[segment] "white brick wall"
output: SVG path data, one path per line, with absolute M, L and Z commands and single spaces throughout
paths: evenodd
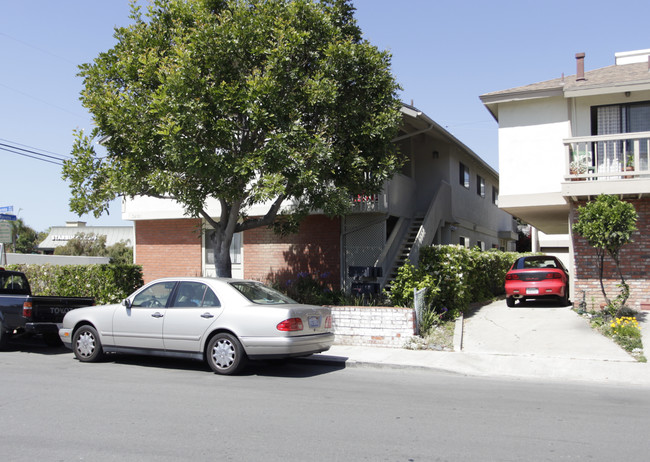
M 414 310 L 409 308 L 387 307 L 337 306 L 332 308 L 333 325 L 336 336 L 335 344 L 343 345 L 378 346 L 401 348 L 415 333 L 415 317 Z

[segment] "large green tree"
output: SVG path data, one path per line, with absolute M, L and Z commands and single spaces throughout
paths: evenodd
M 80 214 L 90 212 L 101 215 L 114 197 L 139 195 L 174 199 L 183 206 L 188 216 L 201 217 L 214 229 L 214 251 L 218 276 L 231 275 L 229 250 L 233 233 L 292 220 L 278 220 L 280 216 L 301 217 L 310 210 L 321 210 L 330 215 L 342 214 L 348 209 L 351 195 L 379 191 L 384 181 L 400 166 L 392 141 L 401 121 L 398 86 L 390 70 L 390 55 L 364 40 L 353 16 L 354 8 L 348 0 L 154 0 L 145 13 L 132 3 L 132 25 L 115 29 L 116 46 L 79 68 L 85 84 L 80 99 L 93 116 L 96 127 L 90 135 L 78 131 L 72 159 L 64 164 L 63 174 L 72 187 L 71 209 Z M 255 204 L 269 205 L 265 216 L 249 217 L 248 210 Z M 210 215 L 206 205 L 208 198 L 216 198 L 221 206 L 217 216 Z M 107 154 L 98 157 L 93 144 L 100 138 Z
M 14 221 L 11 221 L 11 228 L 13 243 L 13 252 L 27 254 L 38 253 L 38 244 L 47 237 L 47 233 L 39 233 L 29 226 L 25 224 L 22 219 L 19 218 Z
M 573 231 L 584 238 L 596 251 L 600 285 L 603 296 L 608 306 L 612 309 L 612 303 L 607 294 L 604 285 L 604 259 L 607 254 L 613 260 L 621 281 L 621 294 L 618 298 L 618 306 L 613 307 L 615 309 L 624 305 L 629 296 L 629 288 L 620 267 L 620 252 L 623 246 L 631 242 L 632 233 L 636 230 L 637 212 L 631 203 L 623 201 L 612 195 L 600 195 L 593 201 L 589 202 L 584 206 L 578 207 L 578 220 L 573 226 Z

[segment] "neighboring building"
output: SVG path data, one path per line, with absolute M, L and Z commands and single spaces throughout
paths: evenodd
M 133 247 L 133 234 L 134 230 L 132 226 L 86 226 L 86 222 L 67 222 L 65 226 L 51 227 L 48 236 L 38 245 L 38 249 L 42 251 L 46 254 L 53 254 L 56 248 L 64 245 L 70 240 L 80 233 L 89 234 L 93 234 L 96 236 L 106 236 L 106 246 L 108 247 L 120 242 L 126 243 L 127 247 Z
M 650 286 L 648 282 L 650 252 L 650 175 L 648 157 L 650 150 L 650 49 L 616 54 L 614 66 L 584 72 L 585 53 L 576 54 L 577 70 L 575 75 L 482 95 L 481 100 L 499 123 L 499 158 L 501 185 L 499 207 L 540 230 L 538 238 L 533 237 L 534 248 L 563 258 L 573 272 L 572 300 L 578 304 L 584 297 L 588 307 L 599 306 L 602 301 L 594 254 L 584 240 L 571 234 L 571 225 L 576 221 L 576 208 L 600 194 L 614 194 L 633 203 L 640 217 L 633 244 L 622 249 L 623 273 L 630 285 L 632 294 L 628 304 L 639 309 L 650 301 Z M 606 267 L 607 291 L 614 297 L 618 292 L 619 280 L 611 267 Z
M 281 237 L 268 228 L 253 229 L 236 236 L 231 249 L 234 276 L 270 281 L 283 281 L 295 278 L 299 272 L 319 273 L 328 279 L 334 287 L 350 288 L 353 281 L 348 272 L 349 266 L 381 267 L 381 276 L 369 279 L 377 283 L 373 288 L 383 287 L 406 258 L 416 263 L 420 246 L 431 244 L 459 244 L 469 247 L 513 249 L 517 238 L 516 224 L 511 216 L 498 208 L 499 175 L 477 155 L 423 113 L 410 106 L 403 106 L 403 127 L 395 141 L 406 160 L 403 170 L 386 183 L 382 193 L 351 198 L 354 209 L 344 217 L 334 219 L 314 213 L 303 222 L 297 234 Z M 143 266 L 145 281 L 165 276 L 215 275 L 209 239 L 202 236 L 201 229 L 207 225 L 200 220 L 185 217 L 182 207 L 173 201 L 142 197 L 126 200 L 122 218 L 135 222 L 135 260 Z M 248 211 L 249 216 L 261 216 L 267 211 L 263 205 Z M 208 203 L 208 212 L 219 217 L 218 201 Z

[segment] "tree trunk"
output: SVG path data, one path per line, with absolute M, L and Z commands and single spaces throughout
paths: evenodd
M 213 252 L 216 272 L 216 276 L 222 278 L 228 278 L 232 277 L 231 261 L 230 254 L 230 247 L 232 240 L 232 233 L 227 237 L 227 233 L 220 229 L 217 229 L 213 236 Z
M 601 290 L 607 305 L 610 305 L 610 301 L 608 297 L 607 296 L 603 281 L 604 273 L 604 253 L 600 253 L 599 252 L 598 257 L 599 280 L 600 284 Z

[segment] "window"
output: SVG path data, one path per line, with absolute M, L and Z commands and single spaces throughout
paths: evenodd
M 469 168 L 461 162 L 459 164 L 459 183 L 468 190 L 470 187 L 470 175 Z
M 163 308 L 167 305 L 167 301 L 176 283 L 172 281 L 168 281 L 155 284 L 146 288 L 135 296 L 132 303 L 131 307 L 150 307 Z
M 598 136 L 603 135 L 650 131 L 650 102 L 633 103 L 591 107 L 592 135 Z M 593 166 L 599 171 L 619 171 L 626 166 L 633 166 L 635 154 L 634 149 L 634 141 L 614 140 L 610 141 L 602 141 L 595 143 L 595 150 L 596 158 L 591 161 Z M 648 167 L 648 140 L 643 140 L 639 145 L 639 157 L 640 165 L 636 168 L 645 171 Z
M 592 107 L 592 135 L 598 135 L 628 133 L 650 131 L 650 102 L 635 103 Z
M 498 206 L 498 193 L 499 193 L 497 188 L 493 186 L 492 189 L 492 202 L 493 204 Z
M 242 246 L 242 233 L 234 233 L 230 249 L 231 264 L 241 264 L 242 262 L 241 252 Z M 212 238 L 215 232 L 214 230 L 210 229 L 205 231 L 205 263 L 212 265 L 214 264 L 214 248 Z
M 485 179 L 483 178 L 479 175 L 476 176 L 477 180 L 477 194 L 482 197 L 484 198 L 485 196 Z
M 280 304 L 292 304 L 296 302 L 283 294 L 277 291 L 259 283 L 245 281 L 240 282 L 232 282 L 231 285 L 250 301 L 257 304 L 269 305 Z
M 175 300 L 172 306 L 175 307 L 219 307 L 220 304 L 218 299 L 212 290 L 205 284 L 197 282 L 184 281 L 179 283 L 178 289 L 176 292 Z
M 481 241 L 477 241 L 476 247 L 478 247 L 481 251 L 485 251 L 485 242 Z
M 469 238 L 461 236 L 459 240 L 460 245 L 468 249 L 469 249 L 470 245 L 470 241 Z

